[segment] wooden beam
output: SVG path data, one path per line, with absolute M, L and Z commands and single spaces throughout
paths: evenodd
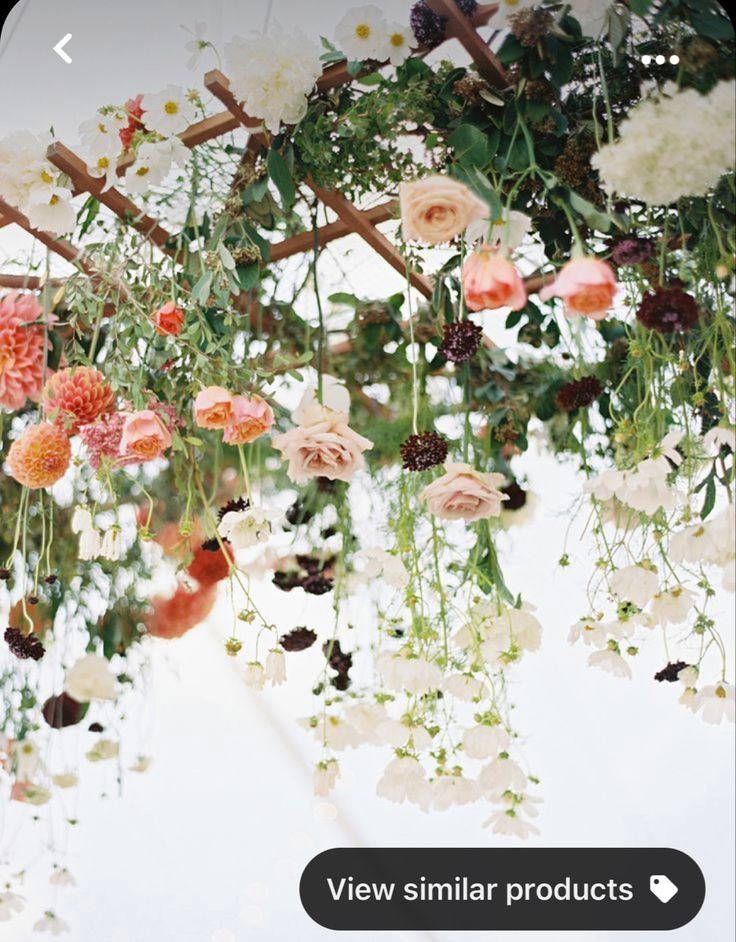
M 126 196 L 114 187 L 104 190 L 104 178 L 93 177 L 88 171 L 85 162 L 61 143 L 56 141 L 48 148 L 47 155 L 48 160 L 69 177 L 76 193 L 88 192 L 106 206 L 122 220 L 126 222 L 151 241 L 162 251 L 172 257 L 176 257 L 177 251 L 168 245 L 171 235 L 160 223 L 140 209 Z
M 391 242 L 348 200 L 336 191 L 326 190 L 315 186 L 307 181 L 316 196 L 338 216 L 348 227 L 365 241 L 400 274 L 406 276 L 406 260 Z M 432 297 L 433 289 L 431 282 L 424 276 L 416 272 L 409 272 L 410 283 L 428 299 Z
M 447 34 L 458 39 L 477 67 L 479 74 L 495 87 L 502 88 L 508 86 L 508 79 L 501 63 L 476 31 L 476 27 L 472 20 L 465 16 L 453 0 L 427 0 L 428 5 L 432 11 L 447 21 Z M 485 8 L 484 13 L 489 19 L 495 11 Z
M 0 273 L 0 288 L 15 290 L 26 290 L 37 291 L 46 284 L 50 284 L 56 287 L 65 283 L 63 279 L 54 278 L 46 280 L 37 276 L 4 274 Z
M 0 216 L 0 228 L 6 227 L 6 226 L 11 224 L 11 220 L 7 218 Z
M 314 243 L 314 233 L 309 230 L 274 244 L 270 246 L 270 261 L 276 262 L 296 254 L 312 251 Z M 318 229 L 318 242 L 320 246 L 352 234 L 354 230 L 341 218 Z M 392 200 L 369 209 L 360 211 L 362 216 L 372 225 L 387 221 L 395 216 L 398 204 Z
M 9 221 L 19 226 L 56 254 L 70 263 L 78 267 L 87 274 L 97 273 L 94 267 L 87 259 L 83 251 L 65 239 L 57 237 L 47 232 L 35 229 L 26 216 L 0 198 L 0 214 Z

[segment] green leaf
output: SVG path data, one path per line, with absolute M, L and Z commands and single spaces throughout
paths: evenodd
M 294 204 L 296 196 L 296 189 L 292 175 L 286 162 L 279 152 L 273 148 L 268 152 L 267 163 L 268 174 L 280 193 L 284 210 L 288 212 Z
M 260 277 L 260 267 L 258 262 L 243 266 L 238 266 L 236 270 L 238 282 L 240 286 L 241 290 L 245 291 L 249 290 L 257 285 Z
M 715 482 L 712 476 L 707 483 L 704 502 L 700 514 L 702 520 L 705 520 L 714 508 L 716 497 L 716 489 Z
M 604 212 L 599 210 L 594 206 L 575 192 L 570 191 L 569 196 L 569 200 L 571 208 L 581 215 L 588 225 L 594 229 L 603 232 L 608 232 L 613 224 L 613 218 Z
M 340 305 L 344 305 L 355 308 L 361 301 L 354 295 L 347 292 L 337 292 L 328 296 L 328 301 L 334 304 Z
M 491 156 L 488 138 L 478 127 L 468 124 L 462 124 L 448 137 L 448 144 L 454 149 L 456 161 L 461 165 L 467 167 L 482 167 L 488 164 Z
M 192 290 L 192 298 L 196 301 L 204 301 L 209 297 L 213 278 L 213 272 L 205 272 L 199 279 Z

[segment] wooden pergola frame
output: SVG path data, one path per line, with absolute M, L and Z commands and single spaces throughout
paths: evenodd
M 176 260 L 177 253 L 173 236 L 162 224 L 140 208 L 115 186 L 104 190 L 104 180 L 90 174 L 84 161 L 61 142 L 54 142 L 46 153 L 50 162 L 66 175 L 75 194 L 89 193 L 163 252 Z M 305 184 L 319 200 L 337 216 L 336 220 L 319 228 L 316 235 L 319 246 L 355 233 L 402 275 L 406 273 L 405 258 L 376 226 L 396 216 L 397 201 L 389 200 L 370 209 L 360 210 L 339 192 L 318 187 L 308 180 Z M 208 117 L 192 125 L 180 135 L 181 142 L 191 148 L 241 127 L 249 132 L 248 145 L 250 149 L 268 147 L 269 138 L 260 121 L 245 112 L 232 92 L 227 77 L 217 70 L 206 73 L 203 85 L 224 105 L 225 111 Z M 503 67 L 477 31 L 478 27 L 486 25 L 498 9 L 498 4 L 480 5 L 472 17 L 466 17 L 452 0 L 426 0 L 431 9 L 446 20 L 446 39 L 455 38 L 460 42 L 473 61 L 479 73 L 494 87 L 505 87 L 507 81 Z M 68 241 L 34 229 L 24 215 L 0 200 L 0 228 L 10 224 L 18 225 L 55 253 L 91 277 L 99 279 L 102 275 L 86 257 L 84 251 Z M 313 248 L 315 235 L 310 230 L 271 244 L 271 261 L 280 261 Z M 346 61 L 325 68 L 316 85 L 319 92 L 352 82 L 356 77 L 348 71 Z M 431 281 L 420 273 L 410 272 L 411 285 L 427 298 L 432 297 L 433 287 Z M 17 287 L 20 275 L 0 275 L 0 287 Z M 132 163 L 132 157 L 126 156 L 118 163 L 117 172 L 120 177 Z M 366 67 L 361 76 L 381 67 L 381 62 Z M 30 286 L 31 280 L 20 278 L 21 282 Z

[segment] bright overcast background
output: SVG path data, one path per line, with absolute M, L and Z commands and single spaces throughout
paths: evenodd
M 298 897 L 298 877 L 310 857 L 331 846 L 518 846 L 479 828 L 485 812 L 477 805 L 429 815 L 375 798 L 374 790 L 387 754 L 371 746 L 341 755 L 342 785 L 329 802 L 311 797 L 312 741 L 294 722 L 309 711 L 314 652 L 290 657 L 291 679 L 285 687 L 256 694 L 246 689 L 221 648 L 232 614 L 224 599 L 210 620 L 178 642 L 158 642 L 153 651 L 153 683 L 143 709 L 130 720 L 130 732 L 155 759 L 145 776 L 127 775 L 121 797 L 107 770 L 85 767 L 69 861 L 78 887 L 51 892 L 46 863 L 31 873 L 24 892 L 30 904 L 24 917 L 2 925 L 2 942 L 37 942 L 29 927 L 48 904 L 71 925 L 73 942 L 223 942 L 335 938 L 304 915 Z M 516 727 L 526 735 L 525 751 L 542 780 L 541 846 L 673 846 L 693 856 L 708 882 L 705 906 L 693 924 L 673 933 L 636 933 L 638 937 L 718 942 L 732 937 L 734 763 L 732 727 L 709 727 L 678 705 L 676 688 L 651 680 L 667 658 L 654 639 L 638 659 L 633 681 L 622 681 L 585 666 L 586 651 L 567 646 L 567 628 L 585 612 L 583 586 L 591 563 L 589 547 L 572 534 L 570 569 L 558 569 L 570 507 L 581 486 L 574 470 L 532 450 L 520 464 L 539 500 L 534 521 L 501 539 L 509 583 L 536 604 L 545 631 L 542 649 L 512 672 Z M 201 87 L 202 73 L 216 63 L 204 60 L 196 72 L 186 71 L 182 24 L 208 23 L 207 37 L 221 47 L 233 35 L 263 28 L 270 4 L 243 0 L 129 0 L 121 5 L 87 0 L 27 0 L 13 8 L 0 40 L 0 135 L 24 127 L 37 133 L 53 125 L 59 139 L 77 142 L 76 126 L 101 103 L 124 100 L 140 91 L 157 91 L 169 82 Z M 273 0 L 269 16 L 287 29 L 297 26 L 312 36 L 329 35 L 345 11 L 345 0 Z M 284 628 L 325 623 L 328 602 L 264 586 L 257 591 L 258 606 Z M 348 266 L 351 291 L 368 297 L 403 289 L 402 280 L 366 249 L 357 246 Z M 29 823 L 12 840 L 20 867 L 46 837 Z M 0 231 L 0 263 L 30 244 L 13 226 Z M 717 600 L 722 635 L 733 642 L 732 597 Z M 474 939 L 473 933 L 384 934 L 387 939 Z M 567 937 L 565 933 L 493 933 L 500 942 Z M 409 3 L 380 0 L 387 15 L 405 21 Z M 52 46 L 69 31 L 69 67 L 52 52 Z M 14 807 L 5 821 L 4 838 L 12 837 L 19 818 Z M 575 933 L 576 939 L 615 940 L 618 933 Z M 455 44 L 442 50 L 460 60 Z M 364 933 L 342 933 L 365 941 Z

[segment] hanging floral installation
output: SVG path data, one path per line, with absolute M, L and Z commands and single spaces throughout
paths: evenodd
M 569 635 L 592 667 L 641 683 L 636 654 L 647 644 L 665 651 L 657 680 L 674 684 L 682 704 L 712 724 L 735 719 L 732 669 L 711 610 L 716 590 L 734 591 L 734 62 L 731 24 L 716 3 L 601 2 L 476 4 L 474 0 L 420 0 L 394 25 L 373 5 L 350 11 L 323 42 L 275 28 L 214 49 L 199 26 L 188 43 L 191 67 L 215 57 L 202 89 L 169 86 L 102 107 L 81 124 L 76 146 L 21 131 L 0 141 L 0 218 L 28 229 L 45 249 L 0 296 L 0 596 L 5 648 L 1 661 L 0 776 L 3 798 L 32 805 L 36 817 L 77 784 L 85 760 L 143 772 L 149 761 L 142 745 L 120 741 L 121 720 L 147 679 L 148 638 L 175 640 L 204 622 L 224 585 L 234 611 L 222 657 L 234 658 L 248 687 L 279 686 L 307 648 L 320 666 L 300 719 L 315 747 L 314 792 L 326 796 L 340 781 L 340 752 L 367 742 L 384 748 L 387 764 L 375 790 L 382 797 L 436 811 L 476 801 L 493 832 L 523 837 L 534 833 L 540 782 L 519 751 L 508 687 L 516 664 L 542 645 L 532 588 L 507 584 L 500 534 L 530 512 L 531 498 L 515 466 L 534 438 L 585 476 L 574 514 L 587 521 L 590 568 L 587 601 Z M 386 297 L 324 291 L 325 246 L 355 232 L 406 280 L 405 291 Z M 252 587 L 263 577 L 293 597 L 328 596 L 332 623 L 276 625 L 254 600 Z M 18 876 L 8 869 L 0 896 L 0 922 L 24 907 Z M 434 51 L 452 36 L 464 47 L 460 65 Z M 483 328 L 502 323 L 512 340 L 501 350 Z M 52 884 L 73 881 L 61 855 L 53 861 Z M 53 254 L 73 264 L 61 282 L 50 276 Z M 36 928 L 61 932 L 65 922 L 50 909 Z M 68 726 L 83 730 L 81 754 L 64 745 Z M 581 669 L 575 651 L 560 672 Z M 558 566 L 570 565 L 561 537 Z

